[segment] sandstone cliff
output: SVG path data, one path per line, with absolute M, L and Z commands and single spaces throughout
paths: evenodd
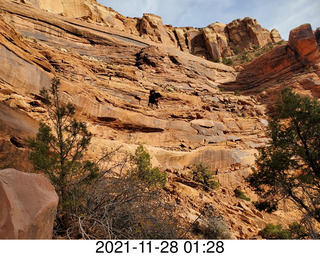
M 160 16 L 152 14 L 144 14 L 142 18 L 133 18 L 125 17 L 112 9 L 98 4 L 96 0 L 76 0 L 72 1 L 68 0 L 24 0 L 20 2 L 38 7 L 49 12 L 60 14 L 72 18 L 79 18 L 101 23 L 105 26 L 110 27 L 137 35 L 155 42 L 165 44 L 207 59 L 215 60 L 230 56 L 240 51 L 251 49 L 255 46 L 261 47 L 271 42 L 275 43 L 282 40 L 278 31 L 274 29 L 270 32 L 266 29 L 262 28 L 260 24 L 254 19 L 247 17 L 243 19 L 237 19 L 228 24 L 216 23 L 211 24 L 205 28 L 175 28 L 169 25 L 164 25 Z
M 317 92 L 319 83 L 319 61 L 310 31 L 307 27 L 294 30 L 287 46 L 280 46 L 244 67 L 235 69 L 229 66 L 209 61 L 194 55 L 217 57 L 232 55 L 237 48 L 241 50 L 280 39 L 276 31 L 269 33 L 252 19 L 237 20 L 227 25 L 216 23 L 204 29 L 178 28 L 163 25 L 160 17 L 148 14 L 141 19 L 125 18 L 108 8 L 99 6 L 95 1 L 61 1 L 60 9 L 54 9 L 60 4 L 49 5 L 50 1 L 27 1 L 22 4 L 0 0 L 0 57 L 2 61 L 0 68 L 0 153 L 1 167 L 30 168 L 26 138 L 36 134 L 38 122 L 49 120 L 38 92 L 43 87 L 49 88 L 52 77 L 57 76 L 61 78 L 61 95 L 64 101 L 70 101 L 76 106 L 78 119 L 85 121 L 93 135 L 89 154 L 92 159 L 97 158 L 103 149 L 122 145 L 124 152 L 133 153 L 139 143 L 145 143 L 148 150 L 153 157 L 153 162 L 168 172 L 169 182 L 165 189 L 178 202 L 187 208 L 182 218 L 191 224 L 206 203 L 214 204 L 227 221 L 231 231 L 236 238 L 255 238 L 260 230 L 268 221 L 285 222 L 294 221 L 295 210 L 287 207 L 271 215 L 257 211 L 253 205 L 235 197 L 232 190 L 239 187 L 254 200 L 258 199 L 244 183 L 244 179 L 250 172 L 255 160 L 254 154 L 269 141 L 264 132 L 268 123 L 266 115 L 269 99 L 275 96 L 275 87 L 283 87 L 290 76 L 306 91 Z M 217 178 L 222 186 L 218 192 L 207 192 L 186 177 L 192 164 L 201 162 L 209 166 L 211 170 L 217 172 Z M 148 104 L 150 89 L 161 93 L 159 108 Z M 66 9 L 71 2 L 92 7 L 96 5 L 98 9 Z M 303 50 L 304 43 L 312 46 L 312 52 Z M 222 91 L 223 87 L 234 91 Z M 295 51 L 302 59 L 296 58 Z M 255 92 L 263 87 L 263 92 Z M 69 10 L 78 10 L 70 14 Z

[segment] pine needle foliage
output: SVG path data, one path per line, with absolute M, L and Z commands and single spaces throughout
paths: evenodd
M 40 123 L 39 130 L 35 138 L 29 139 L 29 144 L 32 149 L 29 157 L 34 166 L 35 170 L 42 172 L 47 175 L 54 186 L 59 197 L 58 214 L 57 220 L 61 227 L 68 228 L 70 214 L 81 204 L 81 200 L 87 189 L 99 175 L 99 170 L 93 162 L 83 159 L 86 152 L 92 136 L 88 130 L 85 123 L 77 121 L 74 117 L 75 113 L 75 108 L 71 103 L 65 104 L 61 101 L 59 90 L 60 80 L 55 77 L 52 81 L 50 90 L 42 89 L 40 94 L 47 109 L 49 118 L 49 124 Z
M 248 179 L 250 183 L 263 198 L 269 201 L 271 205 L 275 205 L 280 199 L 289 199 L 298 207 L 302 214 L 303 218 L 301 222 L 305 227 L 311 238 L 319 238 L 319 232 L 316 228 L 320 225 L 320 140 L 320 103 L 315 99 L 308 97 L 302 97 L 298 94 L 293 92 L 290 88 L 285 88 L 282 92 L 276 105 L 275 112 L 269 121 L 268 135 L 271 140 L 267 146 L 260 150 L 260 154 L 256 162 L 258 168 Z

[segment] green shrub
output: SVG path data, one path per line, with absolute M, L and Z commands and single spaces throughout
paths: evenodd
M 247 201 L 250 201 L 251 199 L 247 197 L 244 193 L 245 192 L 243 192 L 239 189 L 235 189 L 234 192 L 236 197 Z
M 277 225 L 271 224 L 273 223 L 268 223 L 264 229 L 259 232 L 259 236 L 260 234 L 263 238 L 270 239 L 302 239 L 306 237 L 307 236 L 305 228 L 300 224 L 296 222 L 293 222 L 293 223 L 289 225 L 289 229 L 283 229 L 281 224 Z
M 192 179 L 195 181 L 200 183 L 212 189 L 217 189 L 219 188 L 219 184 L 215 179 L 212 173 L 209 168 L 201 163 L 193 165 L 192 175 Z
M 257 57 L 261 56 L 261 52 L 259 51 L 255 53 L 256 58 Z
M 226 65 L 230 65 L 229 66 L 233 65 L 233 63 L 232 59 L 228 58 L 223 58 L 223 59 L 222 63 Z
M 150 154 L 144 149 L 143 145 L 139 145 L 135 152 L 135 155 L 132 156 L 132 159 L 135 165 L 136 166 L 132 169 L 131 174 L 147 184 L 149 186 L 159 186 L 164 187 L 167 179 L 166 173 L 165 172 L 161 172 L 158 168 L 153 168 L 150 159 Z
M 241 60 L 245 62 L 248 62 L 249 60 L 249 58 L 247 54 L 243 54 L 241 57 Z
M 266 239 L 289 239 L 291 238 L 291 234 L 289 230 L 283 229 L 281 224 L 277 225 L 271 224 L 273 223 L 268 223 L 264 229 L 259 232 L 259 235 Z

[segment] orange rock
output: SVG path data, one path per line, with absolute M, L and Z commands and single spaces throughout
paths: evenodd
M 23 173 L 14 169 L 6 169 L 0 171 L 0 208 L 1 212 L 0 219 L 0 239 L 48 239 L 52 238 L 53 223 L 55 218 L 58 201 L 58 197 L 53 187 L 48 180 L 43 175 Z
M 289 43 L 290 47 L 294 49 L 301 59 L 304 59 L 310 62 L 311 62 L 319 58 L 320 58 L 319 47 L 318 49 L 316 38 L 313 32 L 310 24 L 304 24 L 290 31 L 289 39 Z

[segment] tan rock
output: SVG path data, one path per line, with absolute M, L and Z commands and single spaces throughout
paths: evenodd
M 282 39 L 282 38 L 278 30 L 276 29 L 272 29 L 270 33 L 271 38 L 273 43 L 277 43 L 283 40 Z
M 163 22 L 161 17 L 153 14 L 144 14 L 141 21 L 140 28 L 140 34 L 144 37 L 149 39 L 155 42 L 164 43 L 162 44 L 177 46 L 177 43 L 173 32 L 164 26 Z
M 53 187 L 48 180 L 44 176 L 36 174 L 31 174 L 23 173 L 13 169 L 0 170 L 0 208 L 1 212 L 0 219 L 0 239 L 50 239 L 52 236 L 53 224 L 56 213 L 56 210 L 58 202 L 58 197 Z
M 177 41 L 179 46 L 180 46 L 181 50 L 185 52 L 189 52 L 189 48 L 186 42 L 186 35 L 187 29 L 185 28 L 175 28 L 175 33 L 177 37 Z
M 230 56 L 231 55 L 231 51 L 229 47 L 229 39 L 228 34 L 226 30 L 227 25 L 220 23 L 214 23 L 203 29 L 203 31 L 206 47 L 209 52 L 210 57 L 213 59 L 221 58 L 226 56 Z
M 259 46 L 263 46 L 267 44 L 267 43 L 271 41 L 270 35 L 268 30 L 262 28 L 260 24 L 254 19 L 247 17 L 243 19 L 238 19 L 233 21 L 226 26 L 228 30 L 231 43 L 233 49 L 237 48 L 241 50 L 249 49 L 255 45 Z

